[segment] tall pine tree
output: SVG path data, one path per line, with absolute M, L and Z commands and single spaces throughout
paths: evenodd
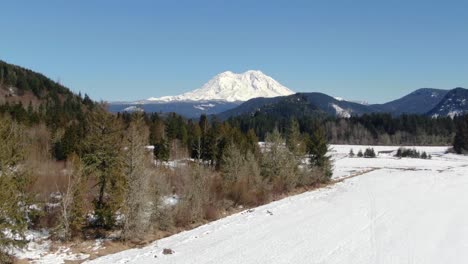
M 114 116 L 108 113 L 102 105 L 90 113 L 87 118 L 88 130 L 84 143 L 83 160 L 87 174 L 94 176 L 97 183 L 97 195 L 94 200 L 94 207 L 96 219 L 94 224 L 98 227 L 107 228 L 112 228 L 115 223 L 115 214 L 122 204 L 125 187 L 125 178 L 123 172 L 123 167 L 124 163 L 123 158 L 123 127 L 120 121 Z

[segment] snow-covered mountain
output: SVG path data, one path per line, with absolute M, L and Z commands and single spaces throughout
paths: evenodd
M 270 97 L 284 96 L 293 94 L 295 93 L 272 78 L 259 71 L 250 70 L 240 74 L 238 74 L 228 71 L 219 74 L 205 84 L 201 88 L 176 96 L 166 96 L 158 98 L 150 98 L 139 103 L 152 103 L 159 102 L 163 103 L 172 102 L 209 101 L 243 102 L 253 98 L 261 97 L 272 98 Z

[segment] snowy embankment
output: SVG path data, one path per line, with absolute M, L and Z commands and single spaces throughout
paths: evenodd
M 376 159 L 350 158 L 345 156 L 352 147 L 355 153 L 366 146 L 333 146 L 332 154 L 335 161 L 335 177 L 340 178 L 357 175 L 329 187 L 286 198 L 254 209 L 245 211 L 194 229 L 155 242 L 147 247 L 129 250 L 97 259 L 89 263 L 285 263 L 468 263 L 468 257 L 468 171 L 468 157 L 444 153 L 446 148 L 436 147 L 417 147 L 434 157 L 430 160 L 394 158 L 389 152 L 397 147 L 375 147 L 376 152 L 383 151 Z M 165 248 L 174 250 L 174 254 L 161 254 Z

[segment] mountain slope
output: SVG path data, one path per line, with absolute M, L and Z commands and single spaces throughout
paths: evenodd
M 283 117 L 298 116 L 302 116 L 316 114 L 325 114 L 343 117 L 349 117 L 353 115 L 359 115 L 372 112 L 368 106 L 360 104 L 337 99 L 322 93 L 298 93 L 293 95 L 273 98 L 256 98 L 248 101 L 235 108 L 222 113 L 218 116 L 222 119 L 226 119 L 232 116 L 243 115 L 247 114 L 252 115 L 256 113 L 262 113 L 272 115 L 278 115 Z
M 436 106 L 427 113 L 428 115 L 433 116 L 448 116 L 453 117 L 461 114 L 468 113 L 468 89 L 458 87 L 454 89 L 449 91 Z
M 214 100 L 231 102 L 242 101 L 246 101 L 253 98 L 260 97 L 266 97 L 268 98 L 293 94 L 294 92 L 279 83 L 272 78 L 259 71 L 248 71 L 241 74 L 237 74 L 229 71 L 226 71 L 217 75 L 200 88 L 177 96 L 166 96 L 158 98 L 150 98 L 142 103 L 154 102 L 195 101 L 210 101 Z
M 403 97 L 384 104 L 374 104 L 369 106 L 375 110 L 372 111 L 378 112 L 382 112 L 391 113 L 395 115 L 405 114 L 425 114 L 437 105 L 447 93 L 448 90 L 437 89 L 427 88 L 421 88 Z

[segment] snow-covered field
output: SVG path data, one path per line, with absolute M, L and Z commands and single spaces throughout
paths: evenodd
M 381 152 L 376 159 L 350 158 L 346 156 L 351 147 L 356 154 L 360 149 L 365 150 L 365 146 L 343 146 L 335 145 L 331 153 L 335 162 L 335 179 L 357 175 L 329 187 L 286 198 L 255 209 L 245 211 L 194 229 L 155 242 L 147 247 L 129 250 L 97 259 L 89 263 L 299 263 L 468 263 L 468 157 L 444 154 L 446 147 L 416 147 L 421 151 L 425 151 L 434 157 L 430 160 L 402 158 L 394 158 L 389 151 L 395 151 L 398 147 L 374 147 L 377 152 Z M 161 254 L 164 248 L 172 249 L 175 253 L 167 255 Z

